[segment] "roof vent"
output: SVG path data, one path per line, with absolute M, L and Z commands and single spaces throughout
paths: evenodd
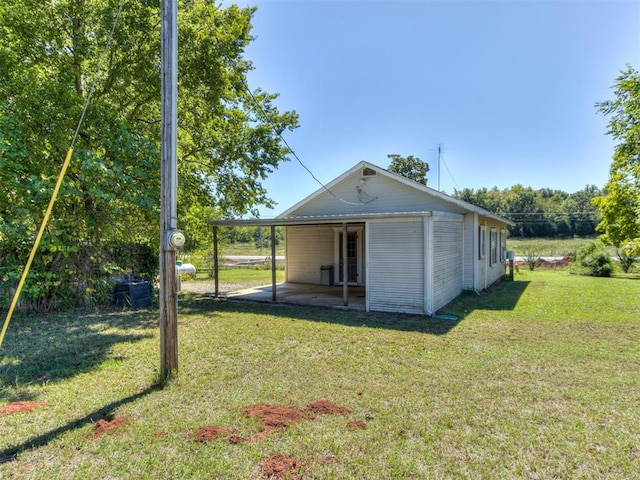
M 364 168 L 363 171 L 363 176 L 373 176 L 377 175 L 377 172 L 374 170 L 370 168 Z

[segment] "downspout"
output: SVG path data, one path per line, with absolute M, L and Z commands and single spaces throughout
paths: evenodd
M 425 313 L 430 316 L 431 316 L 435 313 L 433 309 L 433 262 L 433 219 L 432 215 L 426 215 L 423 220 L 424 224 L 424 239 L 423 243 L 424 251 L 424 297 Z

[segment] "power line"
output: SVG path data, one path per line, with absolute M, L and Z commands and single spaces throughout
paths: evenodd
M 459 187 L 452 174 L 447 164 L 444 160 L 444 158 L 440 153 L 440 157 L 445 166 L 445 167 L 449 174 L 457 189 L 459 189 Z
M 367 198 L 367 201 L 355 202 L 351 202 L 338 196 L 322 182 L 317 178 L 310 168 L 305 165 L 294 150 L 288 143 L 282 134 L 276 127 L 251 91 L 244 78 L 243 77 L 242 83 L 246 91 L 253 101 L 255 105 L 261 114 L 263 120 L 269 124 L 275 134 L 277 135 L 297 161 L 321 187 L 336 199 L 344 203 L 351 205 L 357 205 L 359 206 L 363 204 L 370 203 L 378 197 Z M 361 198 L 362 192 L 358 189 L 358 197 Z

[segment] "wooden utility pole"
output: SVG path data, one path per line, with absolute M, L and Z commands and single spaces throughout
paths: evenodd
M 178 373 L 177 296 L 176 251 L 184 245 L 184 236 L 177 229 L 177 40 L 177 0 L 162 0 L 161 52 L 162 74 L 162 100 L 161 191 L 160 248 L 160 288 L 159 292 L 160 308 L 161 360 L 161 376 L 163 380 L 173 376 Z

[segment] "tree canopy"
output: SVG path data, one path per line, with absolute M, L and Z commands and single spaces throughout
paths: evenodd
M 640 74 L 630 66 L 617 78 L 613 88 L 615 99 L 595 104 L 600 112 L 610 117 L 607 133 L 620 143 L 615 146 L 608 180 L 604 190 L 604 195 L 597 197 L 594 201 L 601 213 L 602 219 L 597 229 L 604 233 L 602 237 L 604 241 L 625 251 L 627 255 L 640 256 Z
M 421 184 L 427 185 L 427 178 L 426 176 L 429 170 L 429 164 L 410 154 L 408 157 L 404 157 L 398 154 L 390 154 L 386 156 L 391 160 L 388 170 L 403 176 Z
M 5 286 L 20 273 L 88 95 L 95 80 L 95 89 L 76 140 L 75 152 L 31 276 L 27 297 L 56 296 L 55 289 L 70 290 L 61 277 L 87 288 L 96 272 L 123 266 L 114 249 L 133 244 L 156 250 L 159 242 L 160 123 L 160 3 L 155 1 L 124 2 L 109 51 L 103 56 L 119 5 L 111 0 L 92 1 L 62 0 L 50 1 L 16 0 L 0 4 L 0 187 L 4 195 L 0 196 L 0 278 Z M 245 47 L 251 42 L 251 20 L 256 8 L 218 7 L 211 1 L 181 3 L 179 15 L 179 116 L 178 147 L 179 179 L 179 225 L 195 243 L 203 238 L 207 217 L 236 216 L 251 212 L 258 205 L 273 205 L 261 183 L 289 153 L 278 134 L 299 126 L 295 111 L 280 113 L 274 103 L 278 95 L 247 87 L 246 75 L 253 65 L 243 57 Z
M 600 218 L 597 209 L 591 201 L 602 193 L 595 185 L 587 185 L 583 190 L 570 194 L 563 191 L 544 188 L 538 190 L 520 185 L 515 185 L 509 188 L 500 190 L 496 187 L 489 189 L 484 188 L 476 190 L 466 188 L 459 191 L 455 190 L 453 196 L 514 221 L 516 225 L 509 228 L 511 235 L 527 238 L 532 237 L 571 236 L 575 235 L 582 236 L 594 235 L 596 226 Z

